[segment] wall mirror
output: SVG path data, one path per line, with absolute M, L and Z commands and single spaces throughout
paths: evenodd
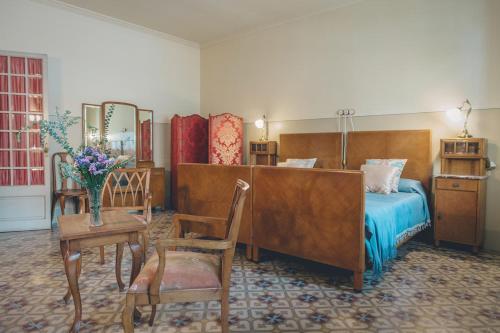
M 89 145 L 94 146 L 98 144 L 101 138 L 101 106 L 94 104 L 82 104 L 82 123 L 83 145 Z
M 136 136 L 137 132 L 136 128 L 137 124 L 137 106 L 132 104 L 119 102 L 105 102 L 101 104 L 102 115 L 101 120 L 103 123 L 106 116 L 112 112 L 112 117 L 109 124 L 107 142 L 107 148 L 111 150 L 111 156 L 130 159 L 129 166 L 135 165 L 135 163 L 137 156 Z
M 138 160 L 143 161 L 153 161 L 153 110 L 144 110 L 139 109 L 138 112 Z

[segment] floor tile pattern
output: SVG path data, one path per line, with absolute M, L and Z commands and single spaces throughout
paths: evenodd
M 349 273 L 299 259 L 263 251 L 263 259 L 259 265 L 245 259 L 243 249 L 239 249 L 233 265 L 231 296 L 231 332 L 238 332 L 453 332 L 500 332 L 500 255 L 486 252 L 476 255 L 460 251 L 433 247 L 413 240 L 400 248 L 398 258 L 385 267 L 384 275 L 379 280 L 365 273 L 365 291 L 354 294 Z M 67 332 L 73 319 L 73 304 L 65 305 L 62 299 L 67 285 L 59 250 L 58 234 L 57 230 L 0 234 L 0 332 Z M 106 247 L 106 265 L 98 264 L 98 249 L 84 251 L 82 274 L 80 278 L 84 324 L 81 332 L 122 332 L 120 321 L 125 294 L 119 292 L 114 277 L 114 247 Z M 136 332 L 185 332 L 220 332 L 218 302 L 161 305 L 153 328 L 147 326 L 149 307 L 142 308 L 143 320 L 136 327 Z M 154 239 L 165 237 L 170 226 L 171 213 L 155 214 L 150 252 L 154 251 Z M 130 253 L 125 250 L 123 280 L 130 275 Z

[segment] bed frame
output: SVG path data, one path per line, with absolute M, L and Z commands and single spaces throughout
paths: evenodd
M 224 217 L 230 204 L 230 191 L 239 177 L 250 183 L 252 192 L 244 211 L 239 241 L 247 245 L 247 256 L 258 261 L 259 247 L 350 270 L 354 275 L 354 290 L 361 290 L 363 285 L 363 273 L 365 269 L 365 212 L 364 175 L 358 168 L 368 158 L 408 158 L 403 177 L 418 179 L 429 189 L 431 177 L 431 134 L 429 130 L 415 131 L 396 131 L 352 132 L 347 137 L 347 167 L 358 170 L 331 170 L 341 168 L 342 138 L 341 133 L 285 134 L 280 136 L 280 159 L 318 157 L 319 166 L 326 166 L 330 169 L 317 168 L 313 169 L 283 168 L 260 166 L 224 166 L 201 164 L 180 164 L 178 170 L 179 212 L 207 216 Z M 200 232 L 218 234 L 221 230 L 200 230 Z

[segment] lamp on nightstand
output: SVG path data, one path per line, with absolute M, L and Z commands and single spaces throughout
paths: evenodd
M 256 120 L 255 123 L 254 123 L 257 128 L 261 130 L 261 138 L 258 140 L 263 141 L 267 141 L 268 139 L 268 126 L 266 118 L 265 114 L 264 116 L 263 114 L 262 118 Z
M 467 127 L 468 125 L 468 120 L 472 109 L 470 101 L 468 99 L 463 102 L 462 106 L 456 108 L 451 110 L 450 111 L 454 113 L 463 113 L 464 121 L 463 129 L 461 134 L 456 137 L 461 138 L 470 138 L 473 136 L 469 134 Z

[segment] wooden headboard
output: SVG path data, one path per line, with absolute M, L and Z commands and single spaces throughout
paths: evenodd
M 368 131 L 352 132 L 348 133 L 347 142 L 347 169 L 355 170 L 359 170 L 361 165 L 364 164 L 366 159 L 375 158 L 379 159 L 390 158 L 401 158 L 408 159 L 402 174 L 402 178 L 419 179 L 428 191 L 430 189 L 432 176 L 431 135 L 431 130 L 399 130 L 397 131 Z
M 312 133 L 290 134 L 280 134 L 280 147 L 279 159 L 282 163 L 288 158 L 318 158 L 314 168 L 342 169 L 342 133 L 334 133 Z

